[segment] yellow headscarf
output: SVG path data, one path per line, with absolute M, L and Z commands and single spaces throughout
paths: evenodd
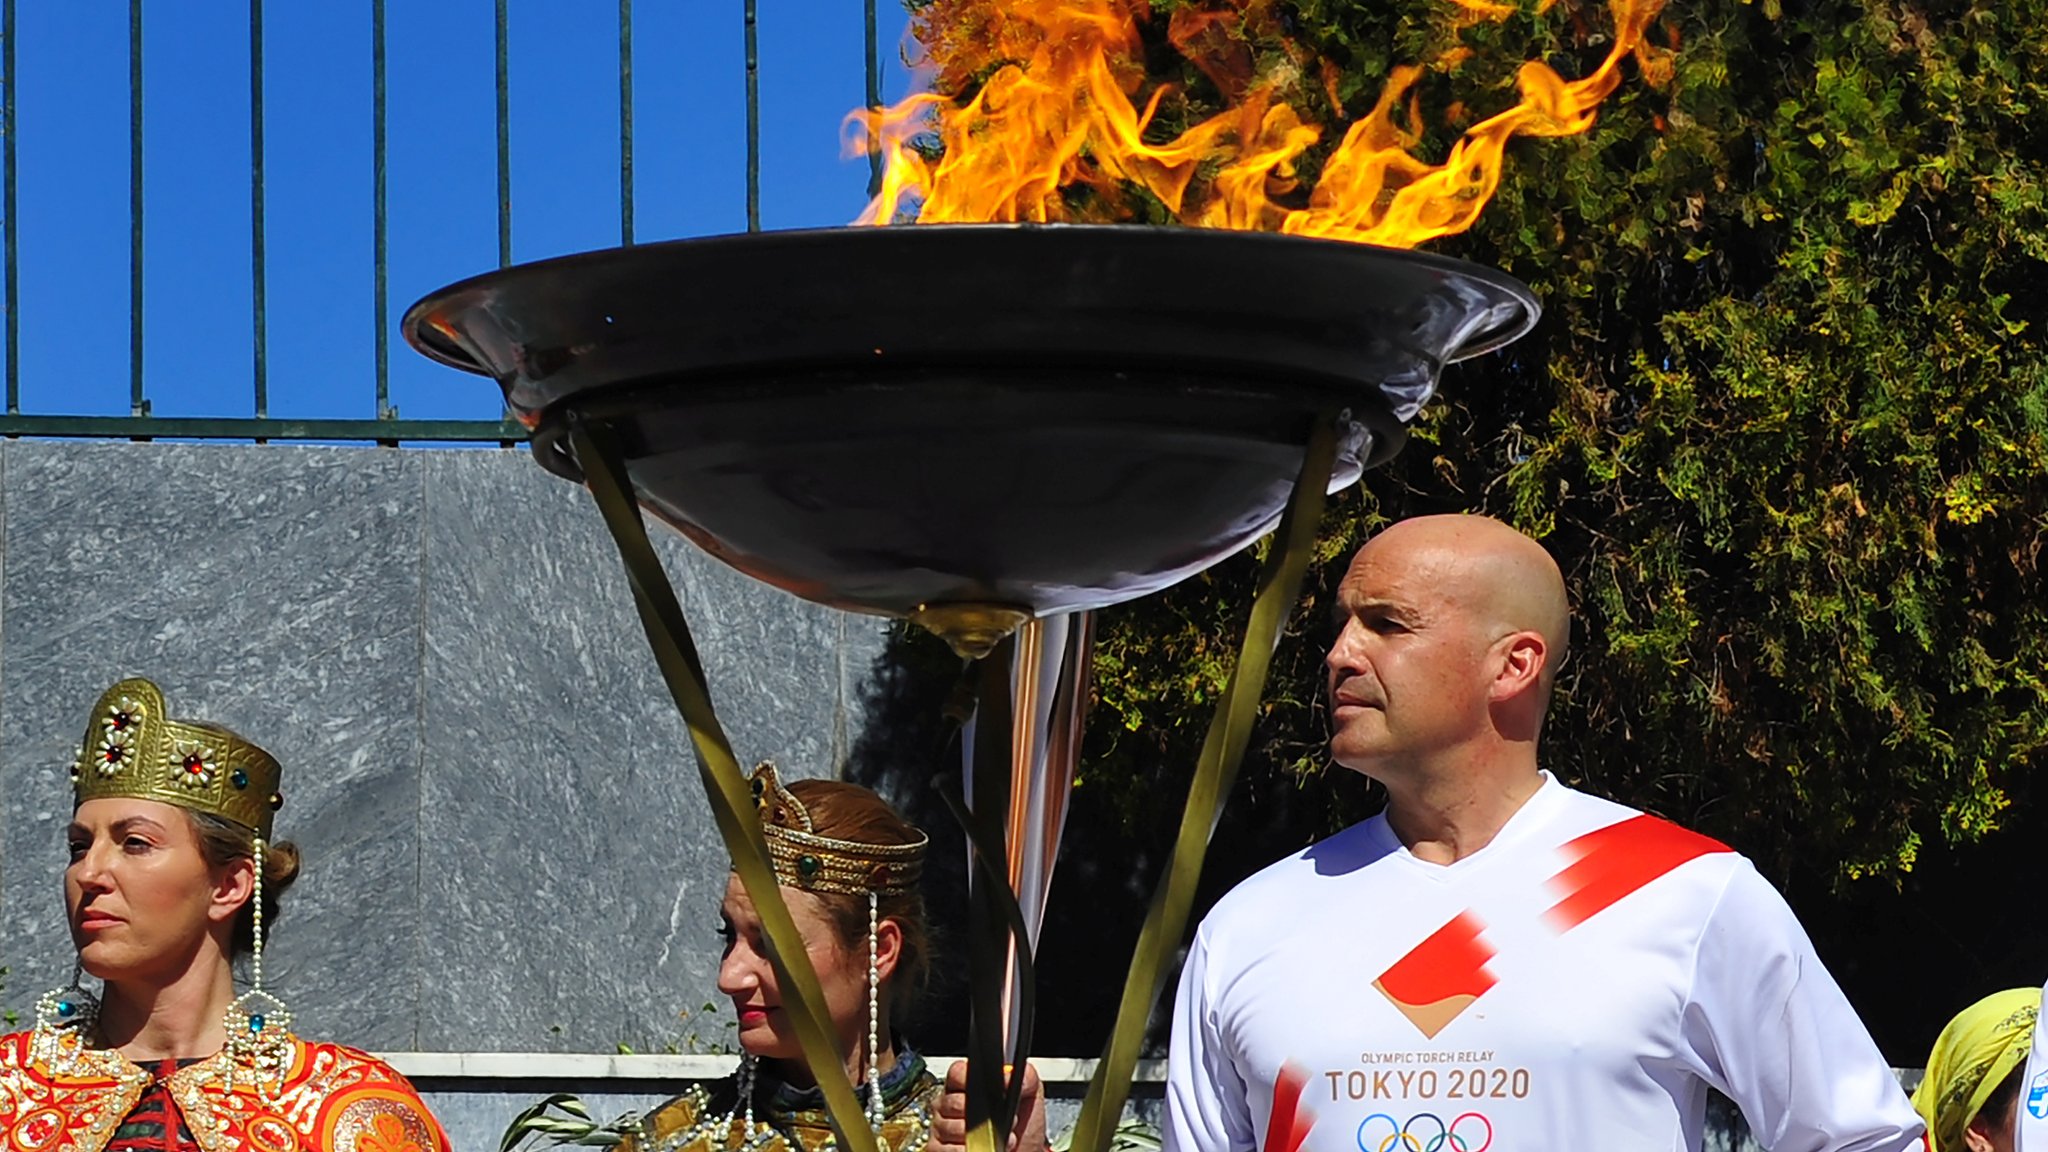
M 2041 1000 L 2040 989 L 2022 987 L 1989 995 L 1955 1016 L 1940 1033 L 1929 1056 L 1924 1077 L 1913 1096 L 1913 1104 L 1929 1128 L 1932 1152 L 1964 1152 L 1964 1130 L 2011 1071 L 2027 1060 Z

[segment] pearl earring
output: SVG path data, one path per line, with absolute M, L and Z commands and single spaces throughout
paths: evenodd
M 82 1072 L 81 1053 L 85 1050 L 86 1037 L 96 1023 L 99 1007 L 98 999 L 82 987 L 82 961 L 76 961 L 70 984 L 46 993 L 36 1002 L 31 1044 L 31 1058 L 63 1076 Z M 68 1046 L 63 1041 L 67 1034 L 75 1036 L 75 1042 Z
M 868 992 L 867 1081 L 868 1094 L 867 1109 L 871 1128 L 879 1135 L 882 1128 L 884 1115 L 878 1058 L 879 1052 L 879 1027 L 878 894 L 870 889 L 868 896 L 869 922 Z
M 754 1088 L 758 1058 L 751 1054 L 742 1056 L 738 1080 L 738 1095 L 722 1126 L 729 1140 L 734 1123 L 739 1121 L 743 1108 L 745 1126 L 740 1133 L 740 1146 L 744 1148 L 751 1139 L 755 1128 L 754 1105 Z
M 231 1083 L 234 1063 L 256 1070 L 260 1084 L 280 1090 L 289 1072 L 292 1054 L 289 1030 L 292 1015 L 282 1001 L 264 990 L 263 957 L 265 943 L 263 913 L 265 844 L 259 835 L 253 844 L 254 881 L 251 899 L 252 924 L 251 989 L 232 1002 L 222 1018 L 227 1037 L 226 1048 L 233 1059 L 229 1073 Z

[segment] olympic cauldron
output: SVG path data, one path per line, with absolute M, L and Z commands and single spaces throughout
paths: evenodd
M 573 414 L 615 427 L 636 495 L 646 510 L 737 569 L 806 598 L 847 609 L 919 617 L 970 651 L 989 643 L 992 623 L 1108 605 L 1165 587 L 1233 553 L 1272 528 L 1299 468 L 1310 424 L 1321 413 L 1345 414 L 1333 489 L 1394 452 L 1445 363 L 1494 348 L 1527 330 L 1536 308 L 1526 289 L 1503 276 L 1446 258 L 1275 235 L 1133 227 L 945 225 L 758 234 L 645 245 L 519 265 L 454 285 L 419 302 L 405 318 L 407 337 L 431 358 L 497 379 L 544 468 L 575 480 L 584 474 L 566 433 Z
M 1037 810 L 1062 809 L 1086 687 L 1086 624 L 1039 644 L 1032 629 L 1164 588 L 1247 546 L 1287 517 L 1297 522 L 1268 558 L 1275 601 L 1292 601 L 1321 498 L 1395 453 L 1446 363 L 1495 349 L 1529 330 L 1539 311 L 1526 287 L 1494 271 L 1438 256 L 1282 235 L 1131 226 L 925 225 L 725 236 L 600 251 L 507 268 L 449 286 L 416 303 L 403 321 L 408 341 L 432 359 L 496 379 L 543 468 L 590 485 L 618 541 L 656 655 L 696 738 L 708 796 L 772 937 L 783 914 L 738 773 L 716 724 L 679 608 L 645 542 L 642 510 L 740 571 L 824 605 L 913 618 L 986 667 L 969 751 L 973 780 L 962 817 L 974 848 L 978 927 L 998 943 L 971 956 L 970 1113 L 1006 1130 L 1021 1080 L 994 1070 L 1028 1051 L 1031 921 L 1014 904 L 1016 819 L 1033 776 Z M 1192 878 L 1156 901 L 1091 1103 L 1119 1105 L 1139 1034 L 1188 910 Z M 1254 621 L 1196 779 L 1226 792 L 1282 613 Z M 860 1115 L 817 1017 L 806 1053 L 836 1117 Z M 801 1002 L 808 974 L 802 947 L 777 946 Z M 858 1121 L 840 1147 L 872 1147 Z M 1050 711 L 1028 689 L 1057 682 Z

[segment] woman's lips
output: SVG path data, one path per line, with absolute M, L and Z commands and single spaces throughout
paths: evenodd
M 765 1023 L 768 1016 L 768 1009 L 764 1007 L 745 1007 L 738 1010 L 738 1020 L 740 1025 L 744 1026 Z
M 88 912 L 81 916 L 79 923 L 80 930 L 88 932 L 102 930 L 121 923 L 120 919 L 102 913 Z

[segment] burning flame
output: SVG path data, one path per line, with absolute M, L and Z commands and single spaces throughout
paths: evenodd
M 1521 66 L 1518 104 L 1466 130 L 1439 164 L 1418 157 L 1422 67 L 1395 68 L 1372 111 L 1348 127 L 1305 195 L 1296 168 L 1325 132 L 1275 95 L 1274 83 L 1251 84 L 1249 49 L 1229 34 L 1230 23 L 1262 19 L 1272 0 L 1227 0 L 1226 11 L 1179 8 L 1169 23 L 1167 38 L 1234 100 L 1229 108 L 1166 139 L 1159 117 L 1166 86 L 1137 99 L 1146 82 L 1139 22 L 1151 10 L 1147 0 L 935 0 L 919 13 L 916 30 L 937 92 L 962 92 L 986 72 L 978 91 L 965 104 L 928 92 L 890 108 L 854 113 L 853 151 L 882 153 L 880 190 L 858 222 L 865 224 L 1129 219 L 1137 211 L 1128 190 L 1142 189 L 1182 223 L 1206 227 L 1274 231 L 1406 248 L 1468 228 L 1499 185 L 1507 143 L 1516 136 L 1568 136 L 1589 130 L 1599 103 L 1619 85 L 1621 61 L 1634 53 L 1653 82 L 1669 74 L 1669 57 L 1642 41 L 1663 0 L 1615 0 L 1613 49 L 1590 75 L 1570 82 L 1540 61 Z M 1493 0 L 1454 0 L 1458 24 L 1501 19 L 1518 8 Z M 1334 72 L 1321 76 L 1337 106 Z

